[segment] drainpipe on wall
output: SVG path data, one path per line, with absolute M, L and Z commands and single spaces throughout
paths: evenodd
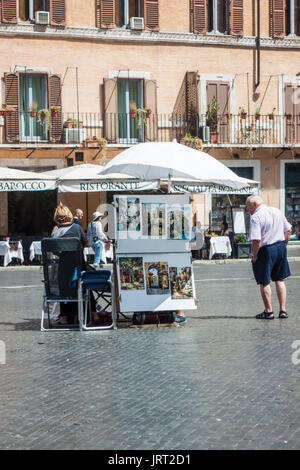
M 259 86 L 260 82 L 260 0 L 257 0 L 257 35 L 256 40 L 257 60 L 257 72 L 256 85 L 255 83 L 256 88 Z

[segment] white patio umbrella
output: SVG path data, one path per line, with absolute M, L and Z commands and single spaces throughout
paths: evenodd
M 36 191 L 53 190 L 56 188 L 54 179 L 44 173 L 39 173 L 15 169 L 4 167 L 0 167 L 0 191 Z
M 150 143 L 143 143 L 132 146 L 116 156 L 101 170 L 101 176 L 113 172 L 120 172 L 145 180 L 164 179 L 182 181 L 188 179 L 197 182 L 221 184 L 234 189 L 240 189 L 244 187 L 248 184 L 244 178 L 241 178 L 219 161 L 208 154 L 174 142 L 154 142 Z

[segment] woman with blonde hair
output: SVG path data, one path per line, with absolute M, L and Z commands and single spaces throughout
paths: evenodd
M 83 247 L 88 244 L 87 239 L 80 225 L 73 223 L 73 217 L 72 213 L 68 207 L 64 205 L 60 202 L 55 211 L 54 216 L 54 221 L 56 224 L 50 236 L 55 238 L 60 237 L 74 237 L 79 238 Z
M 87 245 L 87 239 L 80 225 L 73 223 L 73 217 L 72 213 L 68 207 L 64 205 L 60 202 L 55 211 L 54 216 L 54 221 L 56 224 L 51 234 L 51 237 L 56 238 L 64 238 L 68 237 L 77 238 L 81 241 L 82 248 Z M 68 324 L 72 324 L 75 322 L 78 315 L 78 309 L 76 303 L 60 303 L 60 316 L 58 321 L 55 325 L 62 326 Z M 82 264 L 81 268 L 85 270 L 83 255 L 82 256 Z M 64 262 L 64 258 L 60 259 L 63 267 Z M 72 270 L 78 266 L 71 266 L 71 272 Z M 66 266 L 67 271 L 70 267 L 69 265 L 67 270 Z

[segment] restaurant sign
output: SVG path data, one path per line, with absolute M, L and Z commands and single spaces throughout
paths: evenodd
M 159 188 L 159 181 L 102 181 L 68 181 L 58 182 L 58 192 L 88 192 L 127 191 L 134 191 L 155 190 Z
M 37 191 L 52 190 L 56 189 L 55 181 L 49 180 L 51 181 L 43 180 L 2 180 L 0 183 L 0 191 L 8 191 L 6 192 L 15 191 Z
M 206 193 L 213 194 L 239 194 L 243 195 L 243 194 L 247 195 L 257 193 L 258 189 L 257 186 L 247 186 L 240 189 L 235 189 L 226 185 L 200 183 L 198 184 L 188 184 L 180 183 L 176 184 L 171 184 L 170 193 L 196 193 L 200 194 L 203 193 L 208 194 Z

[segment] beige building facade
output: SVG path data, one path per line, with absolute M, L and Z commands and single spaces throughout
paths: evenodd
M 260 190 L 266 202 L 281 209 L 297 228 L 300 223 L 300 0 L 293 0 L 119 0 L 0 0 L 1 7 L 0 40 L 1 113 L 0 120 L 0 165 L 40 171 L 84 163 L 104 163 L 129 146 L 139 142 L 183 140 L 190 145 L 198 145 L 242 176 L 254 178 L 260 182 Z M 221 195 L 193 195 L 194 208 L 203 225 L 218 229 L 225 215 L 230 220 L 230 204 L 244 204 L 246 198 L 233 194 L 230 201 Z M 27 195 L 0 193 L 0 234 L 31 230 L 18 225 L 18 216 L 9 213 L 33 202 L 26 202 Z M 65 194 L 58 194 L 71 208 L 82 207 L 86 214 L 85 225 L 98 204 L 112 198 L 111 194 Z M 129 116 L 134 104 L 139 111 L 134 117 Z M 45 225 L 34 230 L 46 232 Z M 101 138 L 108 140 L 103 148 Z M 151 109 L 149 118 L 145 109 Z

